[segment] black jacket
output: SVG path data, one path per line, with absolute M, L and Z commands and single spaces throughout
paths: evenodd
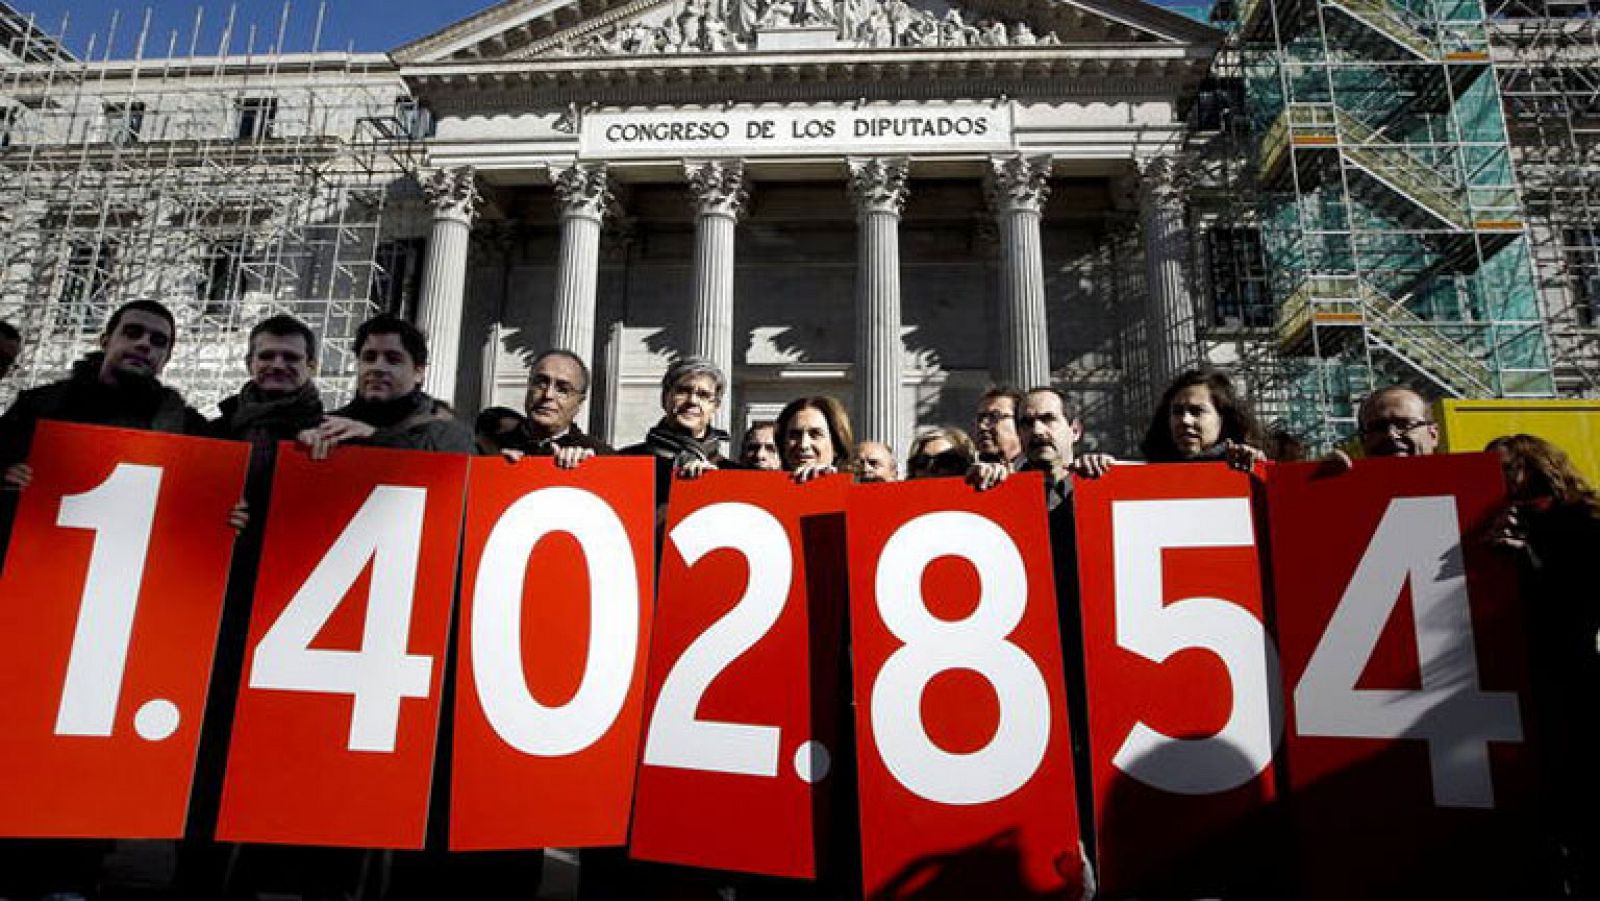
M 469 429 L 440 407 L 436 400 L 418 389 L 403 397 L 381 402 L 366 401 L 358 399 L 335 411 L 331 415 L 353 419 L 373 426 L 376 430 L 372 436 L 350 441 L 352 445 L 466 454 L 474 454 L 476 449 L 473 435 Z
M 505 448 L 519 450 L 531 456 L 553 456 L 557 448 L 574 447 L 589 449 L 600 455 L 616 453 L 610 446 L 585 433 L 574 423 L 564 433 L 552 439 L 537 437 L 532 433 L 529 423 L 525 422 L 515 434 L 507 438 Z
M 655 489 L 658 527 L 663 524 L 674 471 L 679 465 L 694 460 L 704 460 L 720 468 L 730 467 L 730 462 L 720 454 L 719 446 L 729 438 L 728 433 L 712 427 L 703 439 L 697 439 L 665 418 L 648 431 L 644 441 L 619 450 L 620 454 L 634 456 L 653 456 L 655 465 Z
M 300 432 L 318 426 L 324 413 L 321 399 L 313 383 L 308 382 L 298 393 L 286 397 L 266 398 L 259 395 L 253 383 L 247 383 L 239 392 L 218 404 L 222 414 L 207 425 L 211 437 L 247 442 L 252 446 L 246 488 L 246 498 L 254 517 L 264 516 L 278 441 L 294 441 Z
M 185 403 L 180 394 L 151 377 L 124 376 L 111 386 L 98 380 L 103 356 L 94 352 L 75 364 L 69 378 L 23 391 L 0 419 L 0 471 L 27 460 L 38 422 L 48 420 L 178 434 L 205 435 L 205 418 Z M 7 546 L 17 502 L 16 492 L 4 492 L 0 494 L 0 550 Z
M 26 461 L 37 422 L 49 420 L 179 434 L 203 435 L 207 432 L 206 420 L 195 410 L 186 404 L 179 393 L 152 378 L 125 376 L 112 386 L 98 380 L 103 355 L 95 353 L 74 364 L 71 375 L 66 379 L 24 391 L 0 419 L 0 469 Z

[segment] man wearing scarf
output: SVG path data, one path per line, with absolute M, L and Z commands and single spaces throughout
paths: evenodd
M 726 391 L 726 378 L 717 365 L 703 357 L 684 357 L 672 363 L 661 381 L 661 400 L 664 416 L 647 434 L 643 442 L 623 449 L 621 453 L 629 455 L 650 455 L 655 457 L 658 513 L 658 523 L 663 520 L 672 476 L 694 478 L 705 471 L 723 466 L 729 462 L 720 451 L 721 444 L 729 439 L 729 434 L 711 424 Z
M 356 398 L 298 436 L 314 458 L 325 457 L 340 444 L 473 455 L 476 449 L 473 432 L 453 417 L 443 404 L 421 390 L 429 356 L 425 337 L 416 325 L 387 313 L 368 320 L 358 327 L 353 347 L 357 357 Z M 375 895 L 385 901 L 407 898 L 486 897 L 494 894 L 490 887 L 514 885 L 531 895 L 537 891 L 543 856 L 537 851 L 451 854 L 435 836 L 430 836 L 425 850 L 385 853 L 381 864 L 376 852 L 318 848 L 322 858 L 309 869 L 322 882 L 304 897 L 361 897 L 363 868 L 383 886 Z M 436 784 L 447 784 L 453 750 L 449 731 L 441 735 L 435 762 Z M 454 660 L 446 664 L 442 688 L 441 722 L 451 722 L 455 679 Z M 440 818 L 448 808 L 448 793 L 441 791 L 434 795 L 432 818 Z
M 302 431 L 317 427 L 323 419 L 323 404 L 312 378 L 316 370 L 316 339 L 309 326 L 292 316 L 276 315 L 260 322 L 250 332 L 246 362 L 250 378 L 238 393 L 220 402 L 221 416 L 209 424 L 214 437 L 249 442 L 252 446 L 246 496 L 251 510 L 263 515 L 278 441 L 293 441 Z
M 299 440 L 310 447 L 313 458 L 325 458 L 334 446 L 342 444 L 454 453 L 472 454 L 475 448 L 472 433 L 448 413 L 437 400 L 420 390 L 429 357 L 425 338 L 414 324 L 385 313 L 358 326 L 354 348 L 358 358 L 356 398 L 324 418 L 321 423 L 298 434 Z
M 265 524 L 278 441 L 293 441 L 302 431 L 317 427 L 323 419 L 323 404 L 312 378 L 316 369 L 316 338 L 309 326 L 291 315 L 273 315 L 250 330 L 245 361 L 249 378 L 238 393 L 219 402 L 220 416 L 208 425 L 212 437 L 251 444 L 245 492 L 246 508 L 252 514 L 237 543 L 222 621 L 191 800 L 188 835 L 178 848 L 176 897 L 200 899 L 223 896 L 229 871 L 230 847 L 211 840 L 216 823 L 229 735 L 245 650 L 251 598 L 257 575 L 257 559 Z M 240 854 L 236 880 L 242 884 L 255 881 L 255 870 L 274 869 L 260 864 L 261 856 L 293 856 L 293 851 L 250 848 Z

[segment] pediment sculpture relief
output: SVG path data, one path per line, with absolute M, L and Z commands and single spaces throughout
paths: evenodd
M 957 8 L 948 8 L 943 16 L 900 0 L 682 0 L 671 6 L 663 20 L 623 22 L 558 52 L 590 56 L 640 55 L 707 52 L 734 52 L 755 49 L 757 32 L 778 29 L 832 29 L 839 45 L 872 48 L 917 47 L 1031 46 L 1061 43 L 1055 33 L 1036 34 L 1026 22 L 980 18 L 968 23 Z

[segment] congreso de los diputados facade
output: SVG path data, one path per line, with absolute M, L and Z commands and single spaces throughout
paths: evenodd
M 659 415 L 658 379 L 675 356 L 704 355 L 731 374 L 728 428 L 773 417 L 789 398 L 824 393 L 846 401 L 861 436 L 903 446 L 920 425 L 969 422 L 975 398 L 993 383 L 1058 385 L 1079 400 L 1093 441 L 1114 452 L 1131 450 L 1161 384 L 1206 360 L 1235 370 L 1270 421 L 1319 441 L 1337 438 L 1355 398 L 1377 380 L 1412 381 L 1433 396 L 1545 396 L 1593 391 L 1600 215 L 1583 223 L 1590 198 L 1544 189 L 1581 167 L 1546 147 L 1566 144 L 1520 119 L 1508 14 L 1441 3 L 1430 29 L 1388 8 L 1399 0 L 1250 0 L 1195 13 L 1132 0 L 509 0 L 385 54 L 291 45 L 282 28 L 159 34 L 130 16 L 91 48 L 1 3 L 0 130 L 0 313 L 29 336 L 11 391 L 59 376 L 119 302 L 152 295 L 179 309 L 181 343 L 167 376 L 204 408 L 242 381 L 242 337 L 253 322 L 278 311 L 298 314 L 325 336 L 324 389 L 348 395 L 354 323 L 382 309 L 413 317 L 432 339 L 427 389 L 468 415 L 493 403 L 520 406 L 530 356 L 553 346 L 578 351 L 595 371 L 586 427 L 612 442 L 634 442 Z

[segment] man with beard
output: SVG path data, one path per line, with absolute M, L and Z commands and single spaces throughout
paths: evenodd
M 22 392 L 0 420 L 0 467 L 4 467 L 3 486 L 11 492 L 24 490 L 31 482 L 34 472 L 27 460 L 37 423 L 50 420 L 180 434 L 203 434 L 207 423 L 178 393 L 157 380 L 169 359 L 177 333 L 173 314 L 158 301 L 143 299 L 123 304 L 113 313 L 99 339 L 99 349 L 74 365 L 69 378 Z M 94 841 L 9 842 L 0 847 L 0 897 L 91 897 L 101 879 L 102 860 L 111 843 Z M 7 495 L 0 517 L 0 541 L 8 538 L 15 507 L 15 494 Z M 161 855 L 143 842 L 123 848 L 140 866 Z
M 309 447 L 313 458 L 323 459 L 338 444 L 469 454 L 474 452 L 473 434 L 441 407 L 441 403 L 421 390 L 428 359 L 426 339 L 414 324 L 386 313 L 359 325 L 354 344 L 357 357 L 357 398 L 324 418 L 320 424 L 299 434 L 298 439 Z
M 515 460 L 523 455 L 554 456 L 559 467 L 571 469 L 592 455 L 613 453 L 611 448 L 583 432 L 573 420 L 587 395 L 590 381 L 589 370 L 581 358 L 570 350 L 552 349 L 540 354 L 532 363 L 525 403 L 527 419 L 519 433 L 506 437 L 503 454 Z

